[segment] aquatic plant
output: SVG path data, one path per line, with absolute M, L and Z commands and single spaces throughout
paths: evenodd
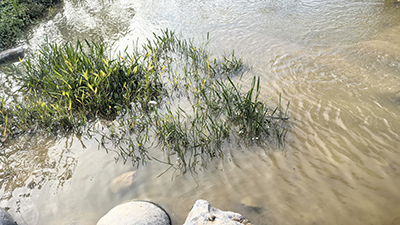
M 0 131 L 5 139 L 17 134 L 39 130 L 45 130 L 53 132 L 66 131 L 94 131 L 100 133 L 100 143 L 107 149 L 116 149 L 120 156 L 125 162 L 130 159 L 134 163 L 155 158 L 148 151 L 155 144 L 166 152 L 166 160 L 155 159 L 185 170 L 204 163 L 208 159 L 222 155 L 224 143 L 235 140 L 249 144 L 262 144 L 274 134 L 280 142 L 284 139 L 285 129 L 281 122 L 288 119 L 281 106 L 272 109 L 267 106 L 268 99 L 263 99 L 260 78 L 253 77 L 249 89 L 243 91 L 240 85 L 245 68 L 242 59 L 235 57 L 234 52 L 227 56 L 216 58 L 206 51 L 206 45 L 198 48 L 189 40 L 181 40 L 172 32 L 167 30 L 161 35 L 156 35 L 139 49 L 131 53 L 125 51 L 113 58 L 107 53 L 104 43 L 84 42 L 45 45 L 34 55 L 26 59 L 19 68 L 9 68 L 19 82 L 21 99 L 17 102 L 7 102 L 3 97 L 0 102 Z M 102 129 L 92 128 L 103 121 Z

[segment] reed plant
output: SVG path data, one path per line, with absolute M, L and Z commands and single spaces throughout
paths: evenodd
M 101 137 L 98 141 L 107 149 L 114 149 L 126 163 L 130 158 L 134 164 L 153 159 L 159 160 L 185 171 L 203 164 L 209 159 L 223 155 L 223 145 L 234 140 L 252 144 L 261 144 L 273 135 L 281 141 L 285 138 L 284 121 L 288 119 L 281 106 L 272 109 L 267 106 L 268 99 L 263 98 L 260 78 L 253 77 L 249 88 L 243 90 L 241 85 L 243 74 L 246 70 L 242 59 L 235 56 L 233 51 L 229 56 L 213 57 L 207 50 L 207 45 L 196 47 L 191 40 L 183 40 L 177 37 L 174 32 L 166 30 L 160 35 L 154 34 L 154 38 L 146 42 L 141 48 L 129 53 L 125 51 L 113 58 L 106 49 L 105 44 L 85 41 L 60 45 L 48 44 L 23 62 L 21 68 L 12 70 L 19 82 L 21 96 L 25 96 L 18 102 L 7 102 L 3 97 L 0 103 L 0 130 L 3 140 L 16 134 L 40 130 L 57 131 L 77 131 L 90 128 L 102 121 L 107 121 L 102 129 L 97 129 Z M 148 150 L 155 147 L 163 149 L 167 159 L 155 159 Z

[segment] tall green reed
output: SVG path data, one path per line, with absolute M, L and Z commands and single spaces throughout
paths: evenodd
M 106 132 L 99 131 L 101 136 L 100 142 L 104 147 L 115 150 L 124 162 L 130 160 L 135 164 L 153 159 L 161 161 L 184 171 L 205 163 L 210 159 L 223 155 L 224 144 L 236 140 L 251 144 L 261 144 L 268 140 L 272 135 L 281 141 L 285 138 L 286 131 L 283 122 L 288 119 L 281 106 L 271 108 L 267 106 L 268 99 L 263 99 L 260 78 L 253 78 L 249 88 L 243 90 L 240 84 L 246 68 L 241 58 L 236 57 L 234 53 L 223 57 L 213 57 L 207 50 L 207 45 L 197 47 L 192 41 L 179 39 L 172 31 L 166 30 L 160 35 L 154 34 L 154 38 L 146 42 L 140 49 L 130 53 L 124 52 L 113 59 L 106 49 L 104 43 L 87 42 L 67 43 L 62 45 L 52 44 L 45 45 L 33 56 L 22 62 L 22 68 L 16 72 L 20 86 L 19 90 L 24 97 L 19 103 L 7 103 L 3 98 L 0 105 L 0 129 L 3 139 L 25 131 L 48 130 L 54 132 L 61 130 L 78 131 L 83 128 L 88 129 L 88 124 L 95 124 L 99 121 L 110 121 L 105 127 Z M 148 151 L 153 148 L 161 148 L 165 153 L 165 159 L 157 159 Z

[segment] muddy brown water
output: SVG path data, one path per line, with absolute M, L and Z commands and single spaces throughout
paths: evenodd
M 111 208 L 126 200 L 141 199 L 157 202 L 169 212 L 174 224 L 182 224 L 196 199 L 207 199 L 214 207 L 239 212 L 256 224 L 400 224 L 400 5 L 394 5 L 392 1 L 368 0 L 335 0 L 331 1 L 313 0 L 241 0 L 237 1 L 215 0 L 188 1 L 182 0 L 149 0 L 77 1 L 65 0 L 60 7 L 53 10 L 49 18 L 34 27 L 22 45 L 31 52 L 47 40 L 61 42 L 69 40 L 103 38 L 109 43 L 115 42 L 116 49 L 125 49 L 139 38 L 139 42 L 151 37 L 152 33 L 164 28 L 174 30 L 184 37 L 202 41 L 209 31 L 211 38 L 210 50 L 216 55 L 235 50 L 251 68 L 244 77 L 260 76 L 265 96 L 273 96 L 270 104 L 276 104 L 281 92 L 284 103 L 290 101 L 290 127 L 285 144 L 281 149 L 273 145 L 269 148 L 226 146 L 224 158 L 210 162 L 196 174 L 181 174 L 170 171 L 159 177 L 168 167 L 153 161 L 138 168 L 115 161 L 116 154 L 100 148 L 95 140 L 83 136 L 23 138 L 1 150 L 7 155 L 7 161 L 0 164 L 0 206 L 7 207 L 20 225 L 75 224 L 93 224 Z M 110 184 L 115 177 L 132 170 L 136 171 L 134 184 L 126 191 L 112 191 Z M 1 94 L 8 94 L 13 91 L 12 81 L 2 75 Z M 163 153 L 153 149 L 161 158 Z

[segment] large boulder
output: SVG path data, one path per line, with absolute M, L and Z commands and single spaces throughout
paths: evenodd
M 202 200 L 197 200 L 190 212 L 184 224 L 185 225 L 200 225 L 204 224 L 227 225 L 251 225 L 250 221 L 246 219 L 240 214 L 228 211 L 222 211 L 216 208 L 212 207 L 208 201 Z
M 22 59 L 24 56 L 24 50 L 22 47 L 18 47 L 18 48 L 11 49 L 0 52 L 0 64 L 2 64 L 4 63 L 18 61 L 20 57 Z
M 145 201 L 131 201 L 117 206 L 112 209 L 104 216 L 97 222 L 97 225 L 155 225 L 170 225 L 171 223 L 170 219 L 166 211 L 159 206 L 153 203 Z
M 0 207 L 0 225 L 17 225 L 17 224 L 10 214 L 7 211 Z

